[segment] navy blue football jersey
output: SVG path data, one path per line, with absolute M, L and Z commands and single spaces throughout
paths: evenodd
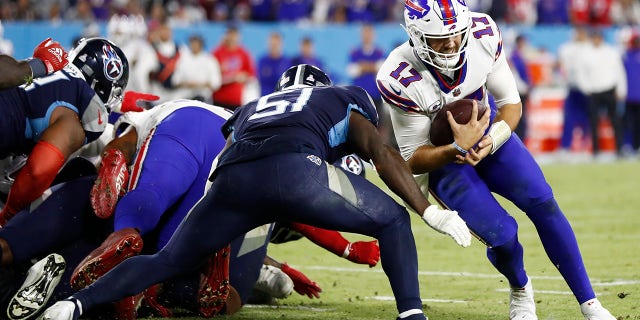
M 85 132 L 85 143 L 91 142 L 99 137 L 106 128 L 108 112 L 103 103 L 93 90 L 79 74 L 76 68 L 67 67 L 44 78 L 33 79 L 33 83 L 0 91 L 0 156 L 3 157 L 11 153 L 29 153 L 44 131 L 49 125 L 49 120 L 54 109 L 58 107 L 65 107 L 77 112 Z
M 332 86 L 330 87 L 307 87 L 280 91 L 262 97 L 238 109 L 222 128 L 224 135 L 233 134 L 233 144 L 220 158 L 218 165 L 222 166 L 227 164 L 247 161 L 281 153 L 307 153 L 315 155 L 331 163 L 343 156 L 354 152 L 345 144 L 347 137 L 350 112 L 355 111 L 360 113 L 374 125 L 378 125 L 378 115 L 370 97 L 365 90 L 356 86 Z

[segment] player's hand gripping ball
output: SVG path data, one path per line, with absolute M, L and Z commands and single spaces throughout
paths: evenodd
M 473 107 L 473 99 L 461 99 L 449 103 L 443 106 L 441 110 L 436 115 L 432 121 L 429 134 L 431 143 L 436 146 L 448 145 L 454 142 L 453 132 L 447 119 L 446 111 L 450 111 L 456 122 L 460 124 L 465 124 L 470 121 Z M 478 101 L 478 112 L 477 119 L 479 120 L 484 113 L 487 107 L 484 103 Z

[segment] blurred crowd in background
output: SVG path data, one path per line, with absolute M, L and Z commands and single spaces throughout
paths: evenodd
M 1 0 L 0 19 L 4 20 L 95 21 L 107 21 L 113 14 L 128 15 L 142 15 L 151 20 L 156 19 L 160 11 L 166 11 L 172 24 L 189 24 L 204 21 L 288 21 L 322 23 L 368 23 L 401 21 L 404 1 L 398 0 L 36 0 Z M 605 26 L 616 25 L 632 25 L 640 23 L 640 3 L 636 0 L 467 0 L 466 3 L 472 11 L 488 13 L 499 23 L 512 23 L 528 25 L 555 24 L 596 24 Z
M 157 94 L 162 98 L 159 102 L 175 98 L 194 98 L 232 109 L 272 90 L 279 75 L 292 64 L 307 63 L 323 68 L 327 60 L 337 55 L 348 55 L 348 67 L 342 72 L 348 79 L 336 78 L 340 84 L 352 83 L 364 87 L 378 103 L 380 114 L 385 115 L 375 83 L 375 75 L 387 52 L 377 44 L 375 26 L 385 23 L 402 23 L 403 0 L 194 0 L 172 1 L 144 0 L 1 0 L 0 17 L 5 24 L 15 21 L 45 21 L 51 23 L 70 21 L 82 22 L 86 27 L 78 37 L 107 36 L 123 49 L 132 67 L 128 89 Z M 535 153 L 553 151 L 563 157 L 567 155 L 597 159 L 637 158 L 640 139 L 640 0 L 466 0 L 471 10 L 488 13 L 502 26 L 526 26 L 572 27 L 572 37 L 554 53 L 544 45 L 532 46 L 526 32 L 507 31 L 503 33 L 504 49 L 513 68 L 524 105 L 523 121 L 517 132 Z M 335 48 L 330 58 L 316 55 L 313 37 L 307 36 L 301 38 L 297 54 L 288 56 L 284 54 L 282 34 L 275 30 L 264 39 L 264 53 L 257 54 L 243 46 L 241 25 L 246 22 L 257 23 L 293 23 L 303 25 L 352 23 L 360 29 L 360 39 L 354 39 L 352 48 Z M 177 41 L 172 34 L 175 29 L 205 23 L 223 22 L 228 27 L 220 38 L 193 32 L 184 42 Z M 562 96 L 550 102 L 562 104 L 558 111 L 540 110 L 555 94 L 547 88 L 561 88 Z M 0 38 L 0 53 L 13 54 L 12 40 Z M 389 122 L 383 122 L 381 129 L 391 138 Z M 615 29 L 615 37 L 605 37 L 602 31 Z

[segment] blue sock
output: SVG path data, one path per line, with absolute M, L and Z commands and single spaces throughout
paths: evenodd
M 487 249 L 487 256 L 496 269 L 505 276 L 512 287 L 521 288 L 525 286 L 528 280 L 528 278 L 524 268 L 523 255 L 523 248 L 518 240 L 517 233 L 514 237 L 505 243 L 499 246 Z
M 595 294 L 590 283 L 579 249 L 576 238 L 571 226 L 559 207 L 555 199 L 552 198 L 526 211 L 527 214 L 535 226 L 545 250 L 553 265 L 556 266 L 576 298 L 580 304 L 595 297 Z

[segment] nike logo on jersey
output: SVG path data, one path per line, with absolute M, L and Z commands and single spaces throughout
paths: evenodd
M 389 84 L 389 86 L 393 92 L 397 95 L 401 95 L 402 93 L 403 92 L 399 89 L 397 89 L 391 84 Z

